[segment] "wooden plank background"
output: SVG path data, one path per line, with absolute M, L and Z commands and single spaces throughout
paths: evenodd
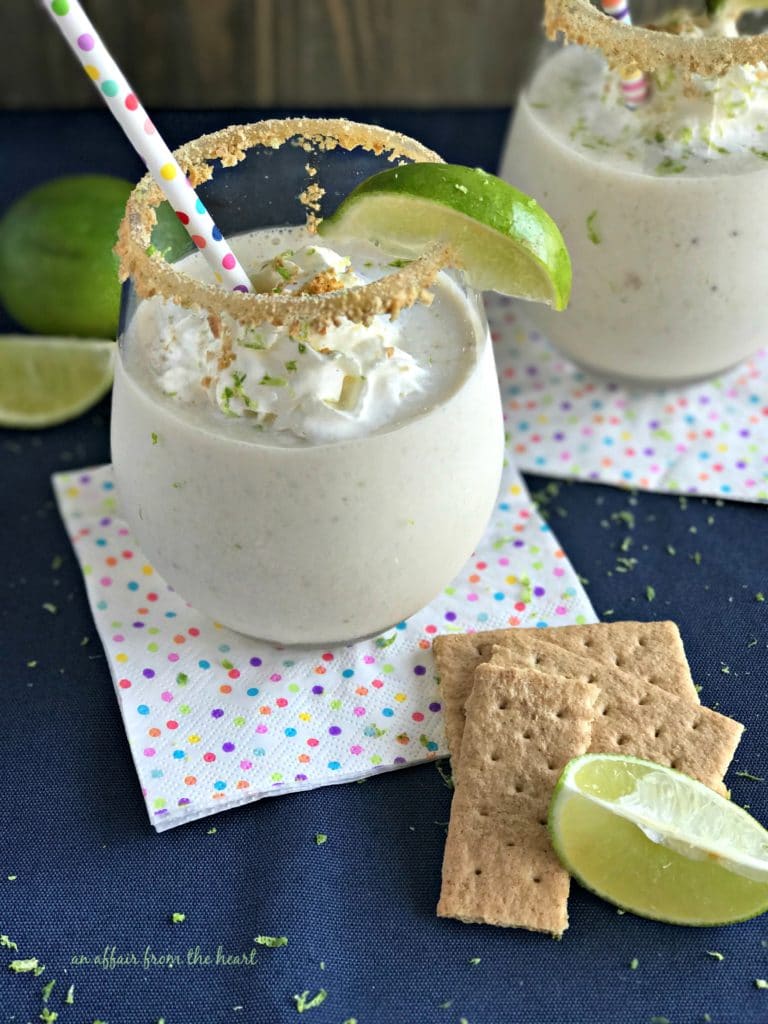
M 543 0 L 120 0 L 84 0 L 87 11 L 147 107 L 208 108 L 222 107 L 427 106 L 509 105 L 513 100 L 527 59 L 534 51 Z M 4 54 L 0 64 L 0 105 L 8 109 L 97 106 L 100 100 L 36 0 L 2 0 Z

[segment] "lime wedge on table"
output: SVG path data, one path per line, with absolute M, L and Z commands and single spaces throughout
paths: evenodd
M 446 241 L 455 249 L 473 287 L 493 290 L 518 297 L 543 302 L 561 310 L 567 305 L 571 286 L 571 266 L 568 252 L 557 225 L 535 200 L 498 178 L 479 169 L 447 164 L 408 164 L 382 171 L 358 185 L 320 226 L 319 233 L 329 239 L 336 237 L 363 237 L 398 255 L 417 255 L 432 241 Z
M 75 417 L 88 409 L 107 393 L 111 384 L 115 343 L 111 341 L 9 335 L 0 337 L 0 427 L 36 428 L 52 426 Z
M 768 832 L 745 811 L 684 774 L 639 758 L 594 754 L 574 759 L 567 765 L 555 789 L 549 813 L 549 826 L 554 848 L 564 867 L 584 886 L 612 903 L 641 916 L 673 923 L 699 926 L 731 923 L 754 917 L 768 909 Z

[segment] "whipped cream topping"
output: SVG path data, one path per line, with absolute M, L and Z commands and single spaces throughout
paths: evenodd
M 143 303 L 137 311 L 139 334 L 147 344 L 149 363 L 160 390 L 185 404 L 211 404 L 227 417 L 249 420 L 255 428 L 286 432 L 311 442 L 320 443 L 367 434 L 390 421 L 405 397 L 426 389 L 428 370 L 402 347 L 401 325 L 381 315 L 368 326 L 346 322 L 319 333 L 299 324 L 281 327 L 244 328 L 232 322 L 223 322 L 155 298 Z M 325 246 L 307 245 L 295 251 L 287 250 L 255 268 L 250 277 L 259 291 L 318 292 L 358 286 L 369 280 L 353 269 L 351 261 Z
M 765 66 L 732 68 L 719 79 L 685 74 L 681 68 L 665 67 L 652 74 L 650 99 L 635 110 L 626 109 L 617 72 L 608 68 L 601 55 L 575 47 L 558 55 L 556 73 L 537 75 L 528 100 L 535 109 L 546 111 L 545 119 L 558 124 L 576 146 L 612 158 L 640 165 L 646 172 L 671 175 L 706 171 L 706 165 L 711 164 L 711 170 L 725 170 L 719 159 L 731 157 L 729 169 L 740 172 L 759 169 L 761 161 L 768 160 L 768 151 L 761 138 L 768 127 L 768 71 Z M 735 24 L 723 22 L 703 26 L 687 19 L 677 31 L 699 39 L 709 35 L 737 35 Z

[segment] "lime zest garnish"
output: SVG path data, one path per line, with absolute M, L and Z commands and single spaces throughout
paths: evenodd
M 8 965 L 8 969 L 15 973 L 20 973 L 37 972 L 39 966 L 39 962 L 37 958 L 33 957 L 33 958 L 18 959 L 11 961 Z
M 327 997 L 327 991 L 321 988 L 316 995 L 310 998 L 310 991 L 306 990 L 300 994 L 294 994 L 293 998 L 296 1005 L 296 1009 L 299 1014 L 318 1007 L 324 1002 Z
M 315 842 L 317 846 L 322 845 L 326 843 L 328 839 L 327 834 L 317 833 L 315 836 Z
M 254 943 L 270 948 L 279 948 L 288 945 L 288 938 L 284 936 L 277 937 L 273 936 L 259 935 L 254 938 Z
M 602 238 L 596 225 L 596 221 L 598 214 L 598 210 L 593 210 L 588 216 L 586 220 L 587 233 L 590 241 L 595 245 L 601 244 Z

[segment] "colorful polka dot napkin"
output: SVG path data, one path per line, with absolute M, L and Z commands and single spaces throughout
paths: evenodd
M 707 382 L 668 390 L 640 391 L 603 381 L 578 369 L 526 322 L 524 304 L 493 295 L 486 298 L 487 313 L 494 338 L 512 456 L 522 471 L 661 492 L 681 493 L 768 503 L 768 348 L 727 374 Z
M 549 625 L 596 621 L 596 617 L 574 571 L 547 525 L 537 515 L 518 474 L 506 468 L 499 500 L 485 537 L 464 572 L 429 606 L 380 637 L 330 649 L 282 648 L 247 638 L 218 625 L 188 606 L 146 562 L 121 518 L 110 466 L 54 476 L 56 497 L 82 569 L 95 622 L 105 648 L 129 742 L 151 820 L 158 831 L 265 796 L 348 781 L 446 755 L 440 694 L 430 647 L 436 633 L 518 625 Z

